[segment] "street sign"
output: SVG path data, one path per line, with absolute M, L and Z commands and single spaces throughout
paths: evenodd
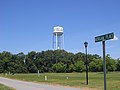
M 104 90 L 107 90 L 106 81 L 106 64 L 105 51 L 105 41 L 108 40 L 115 38 L 114 37 L 114 33 L 110 33 L 108 34 L 107 34 L 95 37 L 95 42 L 99 42 L 102 41 L 103 49 L 103 63 L 104 77 Z
M 114 38 L 114 33 L 110 33 L 108 34 L 107 34 L 95 37 L 95 42 L 106 41 L 104 40 L 109 40 Z

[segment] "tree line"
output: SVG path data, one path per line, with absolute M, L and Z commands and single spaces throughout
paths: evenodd
M 68 52 L 64 50 L 46 50 L 48 51 L 44 51 L 38 52 L 32 51 L 27 54 L 25 54 L 22 52 L 21 52 L 17 54 L 13 54 L 9 52 L 5 51 L 1 52 L 0 55 L 0 73 L 13 73 L 11 74 L 18 73 L 35 73 L 39 70 L 40 73 L 49 72 L 59 72 L 57 73 L 64 72 L 68 72 L 66 73 L 73 72 L 84 72 L 85 70 L 86 61 L 85 60 L 85 54 L 80 52 L 75 54 Z M 102 57 L 96 54 L 94 55 L 88 54 L 88 59 L 89 71 L 94 72 L 99 72 L 103 71 L 103 62 Z M 113 59 L 108 53 L 106 56 L 106 61 L 107 71 L 120 71 L 120 59 Z

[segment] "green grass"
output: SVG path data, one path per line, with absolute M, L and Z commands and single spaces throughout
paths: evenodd
M 15 90 L 15 89 L 8 87 L 2 84 L 0 84 L 0 90 Z
M 90 88 L 94 89 L 93 88 L 97 90 L 103 90 L 104 86 L 103 88 L 104 82 L 103 84 L 104 80 L 103 73 L 99 73 L 101 72 L 97 73 L 89 73 L 89 85 L 86 85 L 85 82 L 86 82 L 85 79 L 85 73 L 41 73 L 39 77 L 38 78 L 37 74 L 21 74 L 11 75 L 3 76 L 5 75 L 0 75 L 1 76 L 7 77 L 10 78 L 22 80 L 36 82 L 40 82 L 54 84 L 58 84 L 68 86 L 72 86 L 82 88 Z M 107 73 L 107 90 L 120 90 L 120 72 L 109 72 L 111 73 Z M 46 82 L 44 79 L 45 76 L 49 77 L 48 78 L 48 79 Z M 67 78 L 68 76 L 68 80 Z

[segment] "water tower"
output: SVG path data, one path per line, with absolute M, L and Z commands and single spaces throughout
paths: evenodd
M 64 40 L 63 27 L 57 26 L 55 28 L 54 26 L 53 37 L 53 49 L 55 50 L 59 49 L 63 49 L 64 44 Z

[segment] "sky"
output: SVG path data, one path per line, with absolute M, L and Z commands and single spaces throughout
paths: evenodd
M 64 31 L 64 48 L 66 51 L 75 53 L 80 52 L 85 52 L 84 43 L 86 40 L 88 43 L 88 53 L 91 54 L 97 54 L 101 56 L 102 56 L 102 42 L 95 43 L 95 37 L 101 35 L 102 35 L 113 32 L 118 39 L 119 40 L 110 40 L 106 41 L 106 54 L 110 54 L 111 57 L 116 58 L 120 58 L 120 5 L 120 0 L 0 0 L 0 52 L 7 51 L 11 52 L 12 53 L 18 53 L 23 52 L 27 54 L 28 52 L 35 51 L 39 52 L 53 49 L 52 46 L 53 28 L 58 25 L 63 27 Z

